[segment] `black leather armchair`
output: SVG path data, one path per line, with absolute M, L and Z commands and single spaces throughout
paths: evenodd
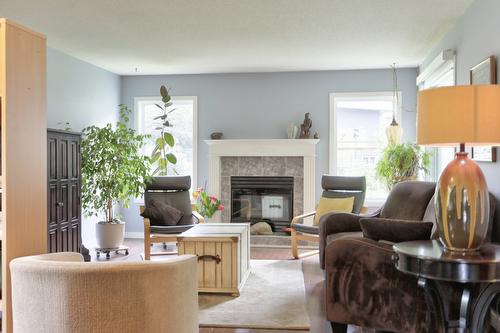
M 198 213 L 192 210 L 191 200 L 189 192 L 191 185 L 191 176 L 163 176 L 161 177 L 154 177 L 147 186 L 144 196 L 145 206 L 149 206 L 152 200 L 156 200 L 167 204 L 178 209 L 184 214 L 181 220 L 175 225 L 156 225 L 148 218 L 144 218 L 144 238 L 145 248 L 144 259 L 149 260 L 151 255 L 162 254 L 175 254 L 178 252 L 171 252 L 151 253 L 151 247 L 152 243 L 156 243 L 177 242 L 177 236 L 195 225 L 199 223 L 204 223 L 204 218 Z M 141 214 L 146 207 L 140 206 Z

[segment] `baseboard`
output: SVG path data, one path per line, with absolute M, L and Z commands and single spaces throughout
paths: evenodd
M 142 232 L 125 232 L 125 238 L 138 239 L 143 239 L 144 237 L 144 233 Z

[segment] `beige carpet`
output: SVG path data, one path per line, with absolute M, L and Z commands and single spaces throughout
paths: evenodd
M 254 328 L 261 329 L 307 330 L 311 327 L 307 312 L 304 283 L 301 260 L 252 260 L 250 274 L 239 297 L 210 294 L 199 294 L 200 313 L 199 317 L 200 327 Z

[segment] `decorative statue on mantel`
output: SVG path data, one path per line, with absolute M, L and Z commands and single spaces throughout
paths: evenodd
M 310 137 L 310 130 L 312 126 L 312 121 L 310 117 L 310 113 L 305 113 L 305 116 L 304 121 L 301 125 L 301 129 L 300 138 L 303 139 L 309 139 Z

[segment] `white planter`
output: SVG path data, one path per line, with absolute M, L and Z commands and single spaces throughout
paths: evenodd
M 97 244 L 98 248 L 105 249 L 110 249 L 119 248 L 122 244 L 124 239 L 125 227 L 125 222 L 115 222 L 111 223 L 103 222 L 98 222 L 96 225 L 96 236 Z

